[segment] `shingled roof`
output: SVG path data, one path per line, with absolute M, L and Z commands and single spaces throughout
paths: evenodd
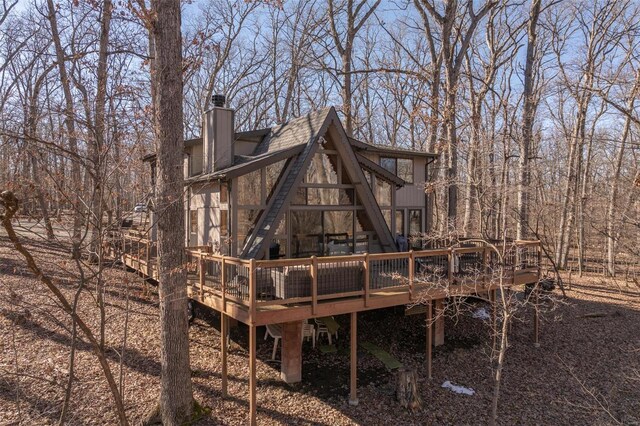
M 252 155 L 261 155 L 270 152 L 279 151 L 292 148 L 298 146 L 303 146 L 307 144 L 310 139 L 316 135 L 324 123 L 327 116 L 332 108 L 324 108 L 320 110 L 312 112 L 308 115 L 293 119 L 283 124 L 273 127 L 269 133 L 265 137 L 258 145 Z

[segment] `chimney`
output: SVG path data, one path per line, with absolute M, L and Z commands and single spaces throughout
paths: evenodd
M 217 94 L 212 96 L 213 107 L 203 114 L 203 127 L 202 131 L 203 145 L 203 174 L 211 173 L 230 166 L 233 162 L 234 154 L 233 146 L 234 134 L 234 109 L 225 108 L 225 96 Z

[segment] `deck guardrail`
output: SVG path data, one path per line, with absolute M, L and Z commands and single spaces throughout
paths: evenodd
M 366 307 L 372 297 L 399 291 L 409 292 L 410 300 L 414 300 L 420 290 L 427 288 L 439 288 L 448 289 L 460 284 L 473 285 L 480 289 L 500 280 L 508 284 L 515 283 L 517 275 L 526 274 L 539 277 L 542 251 L 540 241 L 516 241 L 505 245 L 467 244 L 463 247 L 453 247 L 394 253 L 360 254 L 338 256 L 267 260 L 242 259 L 212 253 L 208 246 L 186 248 L 186 263 L 189 280 L 195 293 L 202 298 L 206 295 L 213 295 L 220 298 L 224 310 L 229 302 L 240 305 L 251 314 L 262 309 L 303 304 L 310 304 L 314 315 L 319 303 L 353 297 L 363 298 Z M 156 243 L 135 233 L 122 236 L 119 247 L 133 268 L 145 261 L 148 266 L 156 256 Z

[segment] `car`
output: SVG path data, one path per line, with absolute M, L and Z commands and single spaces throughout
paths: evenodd
M 143 212 L 147 212 L 147 206 L 143 204 L 138 204 L 134 207 L 133 211 L 137 213 Z

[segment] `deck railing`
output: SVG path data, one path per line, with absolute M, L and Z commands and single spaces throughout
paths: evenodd
M 278 305 L 287 306 L 310 303 L 314 314 L 319 303 L 351 297 L 363 298 L 366 307 L 371 297 L 401 291 L 408 292 L 412 301 L 420 290 L 433 288 L 452 289 L 460 285 L 472 285 L 480 289 L 499 280 L 507 284 L 515 283 L 517 277 L 527 273 L 529 277 L 540 277 L 541 251 L 540 241 L 517 241 L 503 245 L 489 245 L 477 241 L 464 246 L 395 253 L 361 254 L 325 257 L 267 260 L 247 260 L 212 253 L 209 246 L 189 247 L 184 255 L 190 284 L 198 296 L 213 295 L 221 299 L 224 307 L 229 302 L 234 302 L 253 312 Z M 142 271 L 140 265 L 145 264 L 148 275 L 157 254 L 156 244 L 142 233 L 133 231 L 114 239 L 115 252 L 127 257 L 129 266 Z
M 430 288 L 450 289 L 457 285 L 473 285 L 480 289 L 501 279 L 506 284 L 516 283 L 517 276 L 528 273 L 538 277 L 540 270 L 541 250 L 539 241 L 518 241 L 498 248 L 499 255 L 493 248 L 484 245 L 443 249 L 404 252 L 270 260 L 248 260 L 213 254 L 201 249 L 188 248 L 189 264 L 197 266 L 192 271 L 192 279 L 201 297 L 210 292 L 221 298 L 223 302 L 232 301 L 253 310 L 258 310 L 275 305 L 289 306 L 310 303 L 314 314 L 319 303 L 350 297 L 364 297 L 366 307 L 370 297 L 396 291 L 408 291 L 412 299 L 417 296 L 419 290 Z

